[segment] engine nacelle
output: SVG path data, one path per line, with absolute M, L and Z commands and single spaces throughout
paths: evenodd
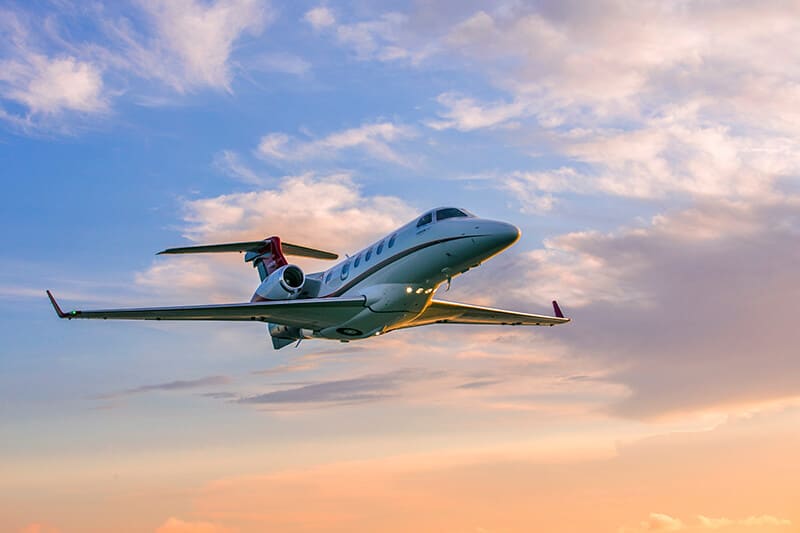
M 253 300 L 283 300 L 296 298 L 301 291 L 305 282 L 305 276 L 302 270 L 298 266 L 290 264 L 280 267 L 267 277 L 256 290 Z

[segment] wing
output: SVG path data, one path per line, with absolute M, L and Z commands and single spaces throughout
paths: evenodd
M 423 313 L 411 322 L 402 327 L 411 327 L 439 323 L 465 324 L 506 325 L 550 326 L 570 322 L 571 318 L 565 318 L 555 300 L 553 303 L 556 316 L 551 316 L 523 313 L 460 303 L 433 300 Z
M 365 298 L 322 298 L 295 300 L 286 300 L 265 302 L 191 306 L 139 308 L 95 310 L 78 310 L 63 312 L 50 292 L 46 292 L 59 317 L 69 319 L 122 319 L 145 320 L 202 320 L 271 322 L 292 326 L 313 329 L 320 329 L 343 323 L 364 309 Z

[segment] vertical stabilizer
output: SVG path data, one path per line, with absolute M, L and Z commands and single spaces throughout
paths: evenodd
M 254 266 L 258 271 L 261 281 L 263 281 L 273 272 L 279 268 L 288 264 L 288 262 L 283 252 L 280 238 L 276 236 L 265 239 L 263 247 L 254 251 L 248 251 L 245 256 L 245 262 L 253 262 Z

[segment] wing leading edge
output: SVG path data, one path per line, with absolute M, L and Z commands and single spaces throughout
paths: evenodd
M 432 300 L 430 304 L 422 314 L 409 324 L 403 327 L 412 327 L 440 323 L 463 324 L 506 325 L 551 326 L 571 322 L 570 318 L 564 317 L 557 303 L 553 301 L 555 316 L 551 316 L 523 313 L 473 305 L 436 300 Z
M 192 306 L 84 310 L 62 311 L 52 294 L 48 291 L 46 292 L 59 318 L 74 319 L 122 319 L 145 320 L 200 320 L 273 322 L 295 327 L 320 329 L 343 323 L 364 309 L 365 299 L 361 297 L 355 298 L 322 298 L 246 303 L 220 304 Z

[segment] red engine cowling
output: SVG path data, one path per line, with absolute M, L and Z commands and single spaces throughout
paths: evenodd
M 305 282 L 305 276 L 301 268 L 295 265 L 289 264 L 281 267 L 272 272 L 260 285 L 257 289 L 251 301 L 283 300 L 296 298 L 300 294 Z

